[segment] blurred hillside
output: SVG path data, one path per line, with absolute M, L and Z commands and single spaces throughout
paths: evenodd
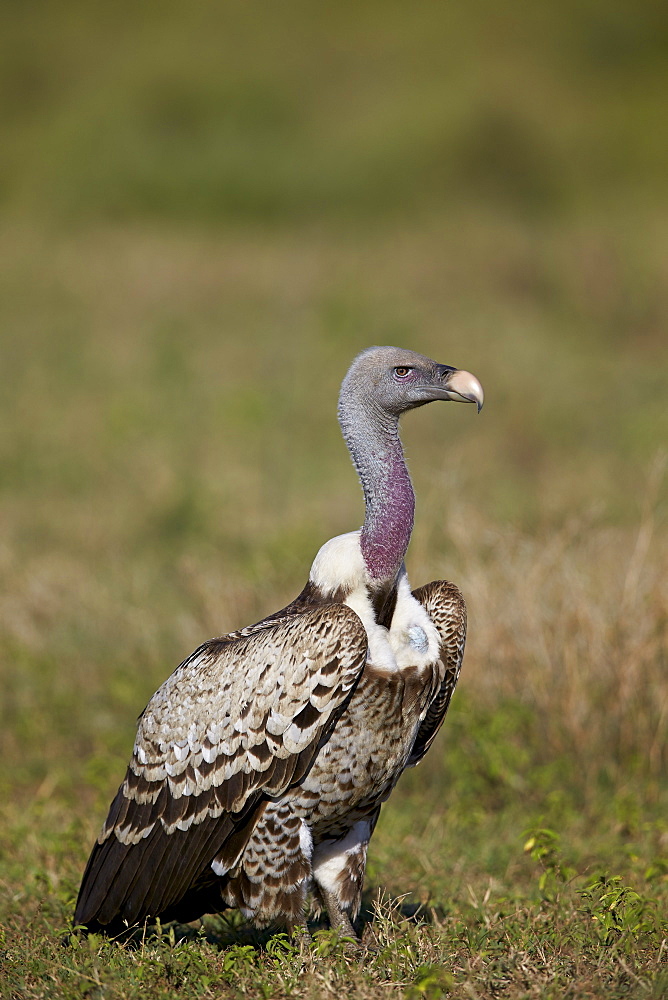
M 113 4 L 36 0 L 4 9 L 1 47 L 2 193 L 6 208 L 62 224 L 145 218 L 217 227 L 235 223 L 357 222 L 404 219 L 463 204 L 501 207 L 525 217 L 547 219 L 625 205 L 628 212 L 651 208 L 666 195 L 665 102 L 668 79 L 668 14 L 660 0 L 622 0 L 498 5 L 485 0 L 462 4 L 405 3 L 389 0 L 317 5 L 298 0 L 278 5 L 236 1 L 188 8 L 169 0 L 158 7 L 120 1 Z

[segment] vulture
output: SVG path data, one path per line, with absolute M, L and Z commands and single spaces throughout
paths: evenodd
M 232 906 L 261 928 L 274 924 L 304 934 L 308 898 L 342 935 L 356 937 L 353 925 L 360 908 L 368 845 L 381 809 L 405 768 L 420 763 L 441 726 L 460 672 L 465 642 L 466 607 L 459 589 L 450 582 L 434 581 L 411 592 L 404 561 L 413 526 L 415 499 L 398 432 L 400 414 L 436 400 L 468 401 L 483 407 L 483 389 L 473 374 L 431 360 L 415 352 L 386 346 L 368 348 L 355 358 L 341 385 L 338 420 L 364 493 L 365 515 L 362 528 L 330 539 L 318 551 L 303 591 L 285 608 L 252 625 L 205 642 L 178 666 L 152 697 L 140 717 L 131 760 L 85 869 L 74 916 L 75 926 L 116 935 L 154 918 L 187 922 Z

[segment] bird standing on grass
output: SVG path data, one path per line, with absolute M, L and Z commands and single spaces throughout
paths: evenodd
M 443 721 L 460 669 L 465 644 L 466 608 L 458 588 L 441 580 L 411 591 L 403 561 L 413 528 L 414 495 L 397 429 L 401 413 L 439 399 L 483 403 L 482 387 L 474 375 L 394 347 L 373 347 L 356 357 L 342 384 L 337 415 L 364 491 L 365 517 L 362 529 L 330 539 L 316 554 L 305 589 L 290 605 L 260 622 L 202 644 L 159 688 L 141 715 L 131 762 L 86 867 L 76 908 L 75 924 L 116 934 L 149 918 L 185 921 L 236 906 L 259 927 L 275 922 L 293 930 L 304 925 L 308 893 L 341 933 L 354 936 L 352 923 L 360 908 L 368 845 L 380 811 L 404 769 L 421 761 Z

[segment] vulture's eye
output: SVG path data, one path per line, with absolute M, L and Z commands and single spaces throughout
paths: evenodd
M 396 367 L 394 370 L 394 374 L 396 378 L 401 379 L 407 378 L 412 370 L 410 367 Z

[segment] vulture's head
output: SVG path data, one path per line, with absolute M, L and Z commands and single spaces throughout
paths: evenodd
M 468 402 L 476 403 L 478 413 L 483 406 L 484 396 L 482 386 L 475 376 L 467 371 L 437 363 L 426 357 L 412 351 L 387 346 L 369 348 L 356 357 L 344 379 L 341 390 L 340 406 L 353 397 L 360 402 L 364 400 L 373 410 L 382 411 L 396 417 L 406 411 L 436 400 Z

